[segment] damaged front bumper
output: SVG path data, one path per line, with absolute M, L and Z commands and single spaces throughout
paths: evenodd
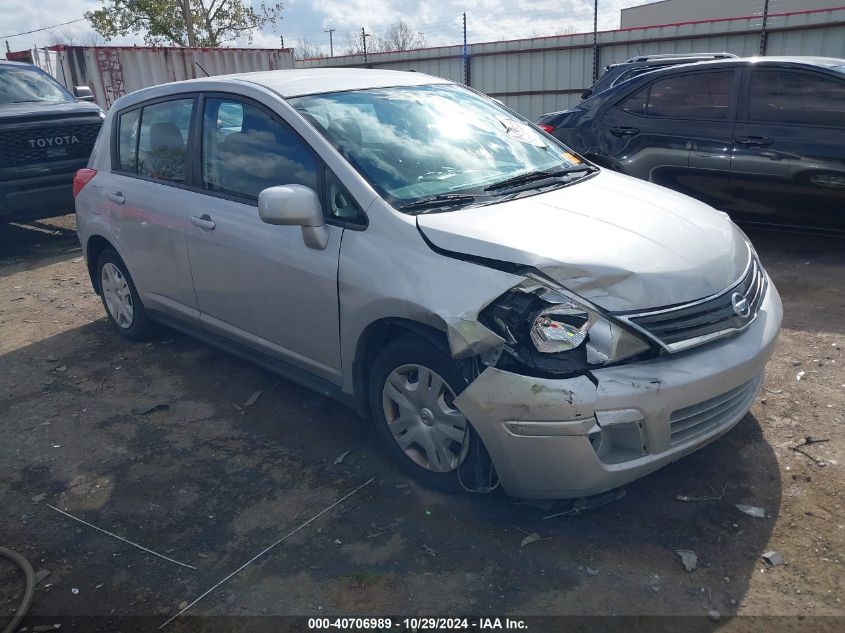
M 501 483 L 508 495 L 525 498 L 576 498 L 600 493 L 633 481 L 704 446 L 729 430 L 747 413 L 761 386 L 764 368 L 774 349 L 782 317 L 781 299 L 771 283 L 755 321 L 741 334 L 700 348 L 652 360 L 596 370 L 589 374 L 567 379 L 547 379 L 524 376 L 488 366 L 454 402 L 470 420 L 490 453 Z

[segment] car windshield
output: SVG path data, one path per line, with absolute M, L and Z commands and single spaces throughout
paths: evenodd
M 581 161 L 560 144 L 543 133 L 531 123 L 490 99 L 456 85 L 425 85 L 396 87 L 322 94 L 291 99 L 292 105 L 309 120 L 374 187 L 395 208 L 435 198 L 452 202 L 478 196 L 494 197 L 505 190 L 490 185 L 505 185 L 516 176 L 583 168 Z
M 50 76 L 37 68 L 25 66 L 0 66 L 0 104 L 27 103 L 53 103 L 75 101 L 74 97 Z

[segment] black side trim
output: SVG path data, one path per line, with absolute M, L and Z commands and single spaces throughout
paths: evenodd
M 213 333 L 165 313 L 148 309 L 147 312 L 151 319 L 235 356 L 253 363 L 264 369 L 339 402 L 355 410 L 356 404 L 354 396 L 343 392 L 340 387 L 322 378 L 222 336 Z

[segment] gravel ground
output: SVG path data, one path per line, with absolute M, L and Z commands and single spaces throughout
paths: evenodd
M 766 616 L 768 628 L 842 631 L 845 626 L 845 439 L 845 253 L 839 239 L 759 232 L 750 234 L 785 301 L 784 329 L 760 396 L 747 417 L 719 442 L 630 486 L 624 498 L 577 516 L 543 519 L 552 512 L 503 496 L 451 496 L 422 489 L 399 474 L 385 458 L 367 424 L 341 405 L 165 328 L 150 343 L 128 344 L 109 329 L 98 297 L 92 292 L 70 216 L 27 226 L 0 226 L 0 544 L 22 552 L 41 573 L 29 623 L 58 621 L 75 630 L 153 630 L 215 583 L 281 537 L 372 477 L 372 482 L 205 597 L 185 614 L 242 616 L 279 615 L 688 615 L 726 630 L 757 630 L 761 620 L 733 616 Z M 15 611 L 23 589 L 20 576 L 0 558 L 0 624 Z M 55 512 L 49 504 L 193 568 L 187 568 L 133 547 Z M 169 630 L 200 630 L 202 622 L 181 615 Z M 684 571 L 676 549 L 696 552 L 696 571 Z M 755 519 L 736 509 L 735 504 L 761 506 L 768 517 Z M 760 558 L 769 549 L 783 554 L 784 564 L 772 567 Z M 806 455 L 791 449 L 809 436 L 829 440 L 804 447 Z M 521 546 L 527 534 L 536 532 L 543 539 Z

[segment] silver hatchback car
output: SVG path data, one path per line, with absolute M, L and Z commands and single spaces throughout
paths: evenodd
M 117 331 L 130 340 L 144 337 L 152 319 L 183 330 L 345 402 L 372 419 L 388 450 L 409 473 L 437 488 L 486 492 L 500 484 L 508 494 L 528 498 L 568 498 L 604 492 L 649 473 L 715 440 L 742 419 L 755 399 L 783 317 L 780 298 L 747 238 L 726 215 L 681 194 L 593 166 L 502 104 L 460 85 L 420 73 L 327 69 L 262 72 L 178 82 L 138 91 L 113 103 L 87 166 L 74 179 L 79 234 L 94 287 Z

